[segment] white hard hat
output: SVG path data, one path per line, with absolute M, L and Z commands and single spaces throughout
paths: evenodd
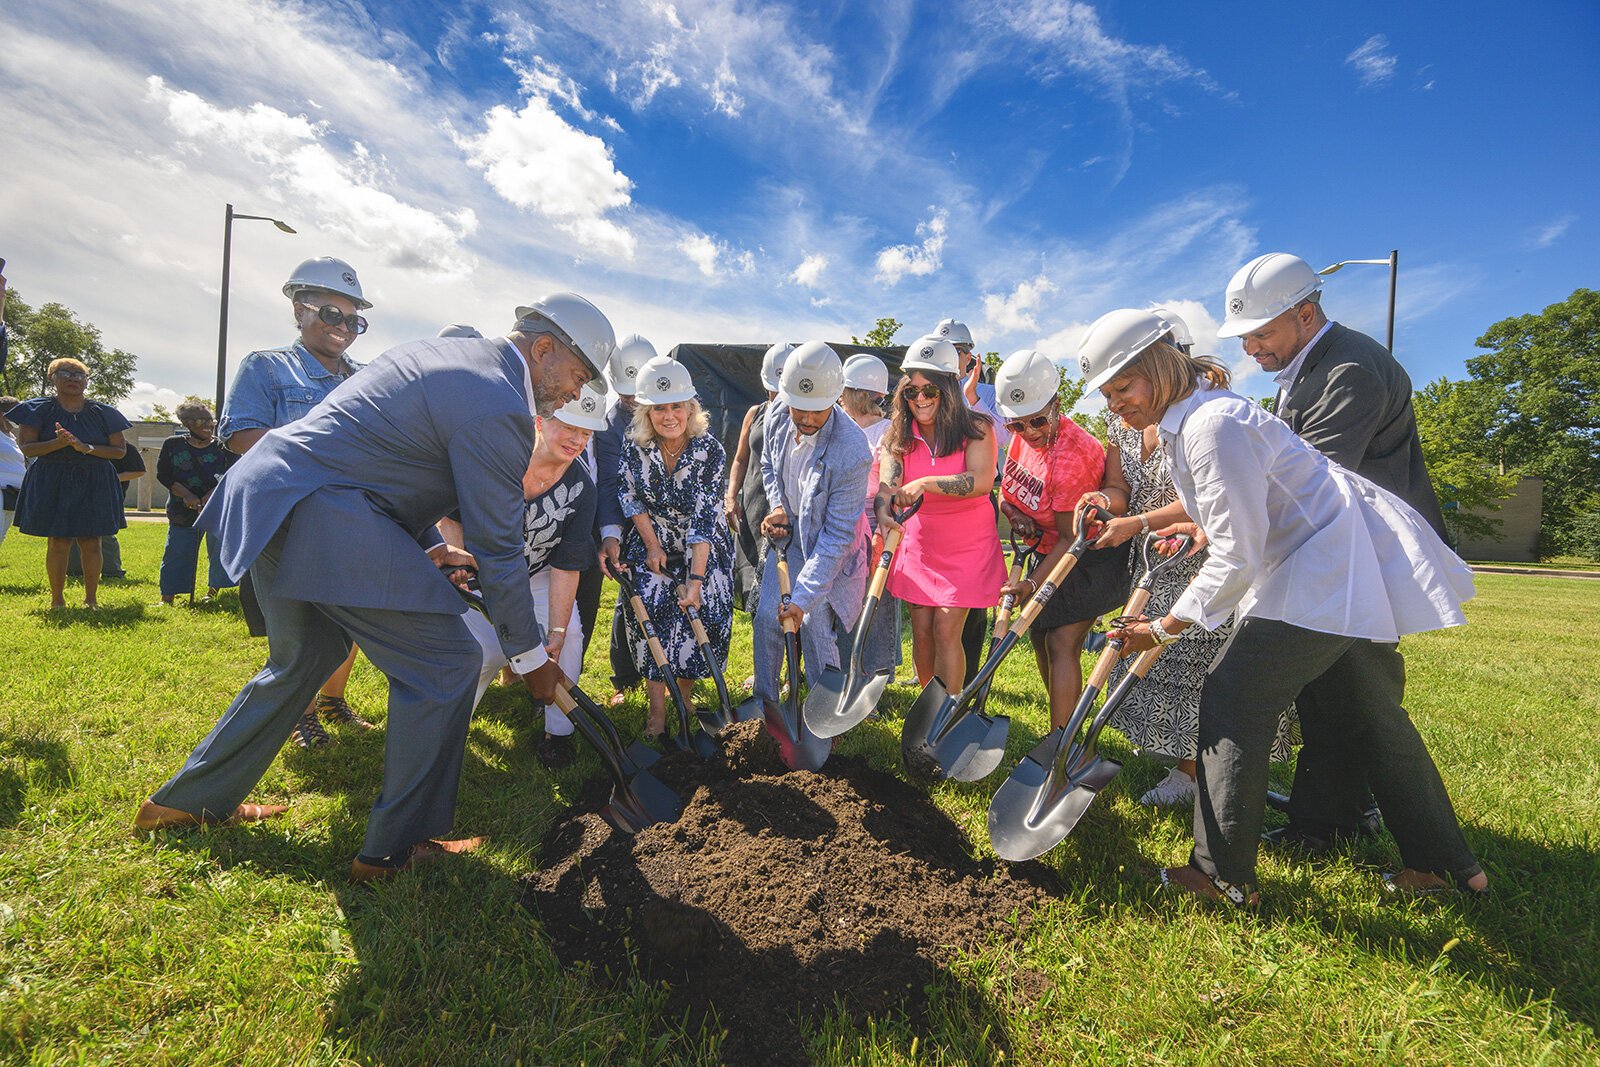
M 1061 379 L 1060 369 L 1049 357 L 1035 350 L 1024 349 L 1013 353 L 1003 361 L 995 377 L 996 405 L 1003 417 L 1010 419 L 1022 418 L 1043 410 L 1058 393 Z
M 656 358 L 658 354 L 652 343 L 639 334 L 630 334 L 619 342 L 608 363 L 608 369 L 611 386 L 621 395 L 632 396 L 636 393 L 636 382 L 639 369 L 647 362 Z
M 1153 313 L 1169 322 L 1171 326 L 1174 342 L 1179 349 L 1185 353 L 1189 353 L 1194 344 L 1193 338 L 1185 321 L 1171 309 L 1164 307 L 1151 308 Z
M 794 350 L 794 346 L 786 343 L 777 343 L 769 347 L 763 355 L 760 377 L 764 386 L 768 391 L 776 393 L 779 389 L 782 366 L 788 355 Z
M 640 367 L 637 375 L 635 400 L 641 405 L 657 405 L 688 401 L 695 398 L 696 392 L 688 370 L 684 365 L 668 356 L 657 356 Z
M 1096 390 L 1114 377 L 1149 346 L 1171 332 L 1171 322 L 1150 310 L 1120 309 L 1104 314 L 1092 324 L 1082 339 L 1078 357 L 1079 366 L 1085 379 L 1085 392 Z
M 843 363 L 843 381 L 845 387 L 859 389 L 882 394 L 889 392 L 889 372 L 883 361 L 873 354 L 862 352 L 851 356 Z
M 552 331 L 574 351 L 590 370 L 594 387 L 602 396 L 607 390 L 603 371 L 616 345 L 614 329 L 606 316 L 588 300 L 571 292 L 557 292 L 515 309 L 518 328 L 527 327 Z
M 915 341 L 908 347 L 901 364 L 901 371 L 906 372 L 917 370 L 954 375 L 960 372 L 960 355 L 951 341 L 935 336 L 926 336 Z
M 364 298 L 361 286 L 355 270 L 345 261 L 331 257 L 319 257 L 306 260 L 299 264 L 282 287 L 284 295 L 293 300 L 301 290 L 311 289 L 328 291 L 348 296 L 359 310 L 370 309 L 373 305 Z
M 843 366 L 836 352 L 825 343 L 819 341 L 805 342 L 790 353 L 783 365 L 778 392 L 779 399 L 790 408 L 811 412 L 826 410 L 838 402 L 844 387 Z
M 1278 316 L 1321 289 L 1323 279 L 1305 260 L 1287 253 L 1269 253 L 1253 260 L 1239 269 L 1228 283 L 1225 298 L 1226 317 L 1218 331 L 1219 337 L 1238 337 L 1262 328 Z
M 605 397 L 587 383 L 581 387 L 577 396 L 564 404 L 554 412 L 553 418 L 569 426 L 594 432 L 605 430 L 607 422 Z
M 480 331 L 470 325 L 455 323 L 442 328 L 437 335 L 438 338 L 452 338 L 481 339 L 483 336 Z
M 963 323 L 952 318 L 939 321 L 934 331 L 929 336 L 941 338 L 955 345 L 972 345 L 973 341 L 969 328 Z

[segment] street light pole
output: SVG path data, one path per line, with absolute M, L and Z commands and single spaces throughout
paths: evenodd
M 226 356 L 230 286 L 232 224 L 235 219 L 270 221 L 281 231 L 288 234 L 296 234 L 295 230 L 283 221 L 265 216 L 236 213 L 231 202 L 226 207 L 222 261 L 221 292 L 215 400 L 215 416 L 220 422 L 225 397 L 226 379 Z
M 1319 275 L 1326 276 L 1334 274 L 1345 266 L 1355 264 L 1386 265 L 1390 270 L 1388 305 L 1387 346 L 1391 354 L 1393 354 L 1395 325 L 1397 279 L 1398 267 L 1398 252 L 1396 248 L 1386 259 L 1356 259 L 1337 262 L 1319 271 Z

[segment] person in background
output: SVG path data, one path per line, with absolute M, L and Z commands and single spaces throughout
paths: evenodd
M 871 453 L 862 434 L 835 404 L 844 389 L 843 365 L 835 351 L 823 342 L 808 342 L 789 353 L 781 375 L 778 396 L 767 411 L 762 461 L 766 495 L 772 506 L 761 527 L 770 546 L 757 613 L 753 618 L 756 697 L 775 702 L 779 699 L 779 668 L 783 653 L 783 621 L 791 618 L 798 628 L 805 662 L 812 678 L 841 664 L 840 640 L 861 612 L 867 580 L 867 521 L 860 503 L 871 470 Z M 793 578 L 791 604 L 780 610 L 777 564 L 780 544 Z
M 54 396 L 25 401 L 14 406 L 6 417 L 17 426 L 17 442 L 23 455 L 32 460 L 21 485 L 16 516 L 16 527 L 24 534 L 48 538 L 46 565 L 53 609 L 65 608 L 64 593 L 69 550 L 76 541 L 83 561 L 84 605 L 95 609 L 102 562 L 100 538 L 126 526 L 120 485 L 112 461 L 120 459 L 126 450 L 124 432 L 131 424 L 115 407 L 86 398 L 89 368 L 77 359 L 63 358 L 50 362 L 46 376 L 54 387 Z
M 1104 453 L 1098 441 L 1060 409 L 1060 371 L 1050 357 L 1029 348 L 1010 355 L 996 376 L 997 405 L 1011 435 L 1003 466 L 1000 506 L 1017 538 L 1034 543 L 1040 556 L 1033 575 L 1003 586 L 1021 605 L 1038 591 L 1042 579 L 1065 554 L 1076 535 L 1073 523 L 1081 495 L 1100 488 L 1105 472 Z M 1084 639 L 1096 619 L 1124 603 L 1128 591 L 1127 550 L 1086 551 L 1031 625 L 1031 642 L 1049 700 L 1052 728 L 1066 725 L 1082 690 L 1081 656 Z
M 734 538 L 735 602 L 753 617 L 757 608 L 767 548 L 759 531 L 769 507 L 761 474 L 761 456 L 764 443 L 765 415 L 777 393 L 782 365 L 795 346 L 784 343 L 774 343 L 763 354 L 760 376 L 766 392 L 766 400 L 752 406 L 746 414 L 729 472 L 725 509 Z M 744 683 L 746 690 L 754 687 L 755 679 L 753 673 Z
M 891 426 L 880 447 L 880 487 L 874 504 L 880 532 L 905 531 L 888 577 L 887 591 L 910 606 L 914 665 L 921 686 L 936 675 L 952 689 L 959 689 L 968 670 L 961 632 L 969 609 L 993 607 L 1006 578 L 990 491 L 996 475 L 996 443 L 990 422 L 964 404 L 958 377 L 958 353 L 950 341 L 922 337 L 908 348 L 892 407 Z M 891 503 L 906 506 L 925 496 L 924 504 L 909 525 L 902 528 L 890 514 Z
M 1486 894 L 1489 881 L 1467 844 L 1438 770 L 1402 705 L 1405 673 L 1397 643 L 1399 636 L 1466 624 L 1461 604 L 1473 595 L 1471 572 L 1404 500 L 1330 461 L 1259 404 L 1225 389 L 1226 370 L 1214 360 L 1186 356 L 1163 339 L 1134 352 L 1090 334 L 1079 355 L 1088 388 L 1101 390 L 1112 413 L 1137 431 L 1156 424 L 1180 501 L 1193 522 L 1186 529 L 1209 540 L 1210 554 L 1196 577 L 1165 614 L 1131 623 L 1113 634 L 1130 654 L 1171 643 L 1195 624 L 1212 629 L 1236 614 L 1234 637 L 1204 683 L 1200 710 L 1193 850 L 1187 864 L 1160 872 L 1167 888 L 1244 908 L 1259 902 L 1255 881 L 1271 742 L 1281 711 L 1311 683 L 1336 684 L 1345 697 L 1338 708 L 1301 703 L 1300 717 L 1329 716 L 1318 728 L 1363 738 L 1364 766 L 1405 866 L 1382 881 L 1385 893 L 1412 898 L 1456 889 Z
M 645 734 L 658 740 L 665 731 L 666 685 L 676 677 L 686 700 L 691 698 L 694 680 L 711 676 L 682 609 L 692 605 L 698 609 L 716 655 L 725 661 L 731 639 L 733 606 L 732 541 L 722 509 L 726 456 L 699 404 L 687 368 L 669 357 L 656 357 L 639 369 L 635 412 L 621 464 L 621 505 L 630 522 L 620 546 L 620 561 L 626 565 L 668 657 L 667 674 L 651 660 L 644 640 L 635 641 L 635 667 L 647 680 L 648 710 Z M 613 557 L 610 537 L 605 552 Z
M 522 547 L 537 617 L 546 634 L 545 651 L 573 683 L 581 675 L 585 634 L 581 617 L 573 617 L 581 570 L 595 568 L 596 550 L 593 533 L 596 492 L 594 481 L 582 459 L 592 434 L 604 428 L 606 421 L 605 397 L 586 384 L 576 398 L 559 407 L 550 417 L 537 417 L 534 449 L 523 478 Z M 497 673 L 510 665 L 494 626 L 477 611 L 464 616 L 483 656 L 474 702 L 475 709 Z M 543 706 L 544 734 L 536 752 L 548 768 L 557 769 L 573 763 L 573 723 L 558 709 L 548 704 Z M 466 544 L 467 532 L 455 517 L 440 521 L 440 533 L 449 544 Z
M 856 353 L 844 362 L 843 371 L 845 387 L 839 404 L 865 435 L 872 458 L 868 481 L 865 508 L 868 520 L 869 566 L 874 566 L 881 549 L 881 539 L 877 535 L 874 501 L 879 487 L 879 446 L 891 425 L 883 409 L 889 392 L 889 371 L 881 359 L 870 353 Z M 885 588 L 873 619 L 871 632 L 863 649 L 864 669 L 870 672 L 890 671 L 890 681 L 902 661 L 901 605 Z
M 119 505 L 126 511 L 126 499 L 132 484 L 145 475 L 147 468 L 136 442 L 128 442 L 123 456 L 112 462 L 119 484 Z M 101 537 L 101 579 L 124 579 L 127 575 L 123 566 L 118 535 L 114 534 Z M 82 577 L 83 571 L 80 552 L 75 541 L 69 548 L 67 573 L 69 577 Z
M 156 479 L 169 493 L 166 507 L 168 530 L 160 571 L 160 604 L 170 607 L 180 593 L 194 596 L 198 556 L 202 534 L 193 523 L 222 476 L 237 458 L 214 436 L 215 421 L 209 405 L 193 401 L 180 404 L 175 413 L 186 432 L 172 435 L 163 444 L 157 461 Z M 208 567 L 208 600 L 221 588 L 231 586 L 218 557 L 217 539 L 206 536 Z
M 302 261 L 282 288 L 291 303 L 299 336 L 290 346 L 252 352 L 241 363 L 227 397 L 216 434 L 234 454 L 245 455 L 268 431 L 300 420 L 358 369 L 346 351 L 369 326 L 360 312 L 373 306 L 364 296 L 358 276 L 350 264 L 328 256 Z M 326 745 L 332 740 L 318 720 L 319 712 L 327 721 L 371 729 L 372 724 L 356 714 L 343 697 L 357 649 L 353 646 L 296 725 L 290 738 L 303 749 Z M 265 636 L 265 621 L 247 573 L 240 582 L 241 602 L 252 636 Z
M 467 324 L 453 323 L 442 328 L 436 336 L 441 339 L 483 339 L 482 333 L 473 326 Z
M 1264 370 L 1275 374 L 1278 391 L 1274 411 L 1300 437 L 1332 461 L 1404 499 L 1442 539 L 1448 536 L 1420 445 L 1413 408 L 1411 379 L 1391 353 L 1374 339 L 1328 319 L 1320 305 L 1322 277 L 1301 258 L 1285 253 L 1268 253 L 1241 267 L 1227 285 L 1221 337 L 1239 337 L 1246 353 Z M 1314 683 L 1298 699 L 1304 743 L 1297 760 L 1287 825 L 1266 833 L 1267 844 L 1306 854 L 1327 853 L 1339 842 L 1378 832 L 1380 816 L 1360 769 L 1368 759 L 1359 736 L 1344 731 L 1324 732 L 1321 727 L 1346 699 L 1342 690 Z M 1307 712 L 1307 704 L 1324 705 L 1322 713 Z
M 12 523 L 23 478 L 26 472 L 27 462 L 15 439 L 15 427 L 6 416 L 19 402 L 16 397 L 0 396 L 0 545 L 3 543 Z
M 602 547 L 594 573 L 600 577 L 615 570 L 620 565 L 620 546 L 627 517 L 623 513 L 620 495 L 622 457 L 636 410 L 635 398 L 639 370 L 658 355 L 652 343 L 634 333 L 622 339 L 608 364 L 608 377 L 617 401 L 607 410 L 606 425 L 592 436 L 591 447 L 595 460 L 599 498 L 595 513 L 595 536 Z M 626 605 L 620 597 L 614 607 L 609 638 L 608 656 L 613 691 L 609 700 L 610 707 L 621 706 L 627 692 L 638 686 L 643 679 L 635 666 L 632 628 L 628 620 Z M 597 581 L 593 594 L 597 611 L 600 590 Z M 586 644 L 591 635 L 591 621 L 585 621 Z
M 995 386 L 983 380 L 982 360 L 976 352 L 970 329 L 961 321 L 950 318 L 939 322 L 930 335 L 951 341 L 958 353 L 963 397 L 967 405 L 988 419 L 997 443 L 997 456 L 1004 457 L 1011 435 L 1005 428 L 1005 420 L 997 407 Z M 975 676 L 982 663 L 987 640 L 991 632 L 987 611 L 969 611 L 961 636 L 968 680 Z

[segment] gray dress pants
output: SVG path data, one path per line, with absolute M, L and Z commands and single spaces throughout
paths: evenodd
M 1204 872 L 1240 885 L 1252 885 L 1263 819 L 1270 750 L 1281 711 L 1308 687 L 1340 694 L 1339 701 L 1320 700 L 1299 704 L 1302 729 L 1340 734 L 1348 750 L 1357 753 L 1406 867 L 1464 879 L 1479 869 L 1463 835 L 1439 773 L 1403 707 L 1404 663 L 1396 645 L 1321 633 L 1274 620 L 1248 618 L 1240 624 L 1228 649 L 1205 683 L 1199 712 L 1198 791 L 1195 806 L 1192 863 Z
M 369 857 L 399 856 L 416 843 L 451 830 L 474 693 L 483 657 L 460 615 L 348 607 L 280 598 L 274 594 L 285 525 L 249 569 L 267 625 L 269 657 L 177 773 L 152 796 L 155 802 L 197 815 L 226 817 L 243 801 L 269 767 L 315 693 L 348 653 L 352 638 L 389 681 L 383 786 L 370 814 L 362 854 Z

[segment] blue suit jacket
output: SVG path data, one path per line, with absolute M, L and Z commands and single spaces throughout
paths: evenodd
M 862 431 L 838 405 L 821 431 L 810 468 L 799 475 L 800 501 L 787 500 L 784 490 L 785 474 L 797 436 L 787 406 L 776 400 L 769 405 L 765 418 L 761 470 L 767 496 L 774 506 L 782 502 L 794 530 L 794 544 L 806 558 L 793 580 L 792 600 L 810 615 L 818 603 L 827 603 L 846 627 L 852 626 L 864 600 L 866 579 L 867 521 L 863 507 L 871 466 L 871 451 Z
M 237 580 L 283 526 L 287 531 L 274 595 L 341 606 L 462 614 L 464 602 L 426 555 L 424 547 L 439 542 L 435 522 L 459 508 L 469 550 L 477 559 L 486 605 L 507 655 L 519 655 L 542 644 L 522 553 L 523 479 L 533 448 L 534 426 L 526 395 L 524 359 L 507 341 L 483 339 L 429 339 L 396 346 L 332 392 L 303 419 L 270 431 L 228 471 L 195 525 L 217 536 L 222 565 Z

